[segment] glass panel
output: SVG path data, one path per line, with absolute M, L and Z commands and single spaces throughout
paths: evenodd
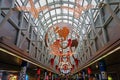
M 72 20 L 72 17 L 69 17 L 70 20 Z
M 69 3 L 69 7 L 72 8 L 75 6 L 71 4 L 70 5 Z
M 25 0 L 21 0 L 23 3 Z M 20 0 L 19 0 L 20 1 Z
M 84 0 L 84 2 L 83 6 L 87 6 L 88 4 L 86 0 Z
M 52 6 L 50 6 L 51 9 L 55 8 L 53 4 Z
M 45 0 L 41 0 L 39 1 L 41 6 L 42 6 L 46 5 L 46 1 Z
M 76 0 L 69 0 L 70 2 L 74 2 Z
M 64 13 L 68 14 L 68 10 L 67 9 L 63 9 L 63 13 Z
M 60 16 L 56 17 L 59 19 L 62 17 Z
M 49 14 L 48 12 L 45 16 L 46 19 L 51 16 Z
M 51 19 L 54 20 L 52 21 L 56 20 L 56 17 L 55 17 Z
M 51 21 L 50 18 L 47 22 L 48 23 L 52 22 Z
M 64 4 L 61 6 L 68 6 L 68 4 Z
M 39 8 L 40 7 L 38 1 L 35 5 L 36 8 Z
M 48 0 L 48 4 L 49 3 L 53 2 L 53 0 Z
M 57 14 L 61 13 L 61 10 L 60 9 L 56 9 Z
M 73 24 L 71 23 L 73 22 L 69 21 L 70 24 Z
M 73 12 L 71 11 L 68 12 L 70 13 L 68 14 L 73 15 Z
M 63 22 L 67 22 L 67 20 L 63 20 Z
M 55 15 L 55 10 L 52 10 L 51 12 L 50 10 L 51 16 L 54 15 Z
M 67 19 L 69 17 L 66 16 L 64 16 L 62 17 Z
M 58 20 L 58 24 L 59 23 L 62 21 Z
M 57 22 L 58 21 L 54 21 L 53 24 L 56 24 Z
M 45 19 L 43 18 L 41 19 L 42 23 Z

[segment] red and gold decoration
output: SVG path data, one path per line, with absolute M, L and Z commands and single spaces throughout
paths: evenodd
M 79 37 L 75 31 L 72 31 L 74 30 L 70 28 L 73 28 L 69 25 L 65 23 L 61 23 L 61 24 L 54 25 L 54 27 L 50 27 L 45 35 L 45 42 L 46 48 L 47 46 L 50 52 L 50 54 L 54 55 L 54 57 L 50 59 L 51 68 L 52 66 L 53 68 L 55 64 L 54 63 L 56 57 L 59 58 L 58 64 L 55 67 L 57 71 L 60 71 L 64 73 L 64 72 L 66 73 L 72 71 L 74 71 L 72 70 L 76 67 L 74 66 L 78 67 L 79 60 L 77 58 L 73 57 L 76 52 L 76 51 L 78 44 Z M 70 63 L 72 62 L 71 59 L 72 57 L 74 61 L 74 64 Z M 70 35 L 74 35 L 75 36 L 70 36 Z

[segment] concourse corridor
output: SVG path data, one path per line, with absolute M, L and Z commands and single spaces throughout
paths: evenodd
M 0 80 L 120 80 L 120 0 L 0 0 Z

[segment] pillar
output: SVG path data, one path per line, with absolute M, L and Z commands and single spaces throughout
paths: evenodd
M 19 76 L 19 80 L 25 80 L 26 78 L 26 74 L 27 66 L 27 62 L 26 61 L 22 61 L 20 74 Z
M 107 78 L 106 65 L 105 61 L 104 60 L 100 60 L 99 63 L 99 69 L 101 73 L 101 80 L 109 80 Z

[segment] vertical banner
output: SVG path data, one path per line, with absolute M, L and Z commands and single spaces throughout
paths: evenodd
M 102 61 L 99 61 L 99 67 L 101 74 L 101 79 L 103 80 L 107 80 L 107 75 L 106 68 L 106 64 L 104 60 L 100 60 Z
M 85 80 L 85 76 L 86 72 L 85 70 L 82 70 L 82 76 L 84 80 Z
M 25 80 L 26 78 L 26 74 L 27 66 L 27 62 L 26 61 L 22 61 L 20 74 L 19 76 L 19 80 Z
M 40 80 L 40 75 L 41 71 L 40 68 L 37 68 L 37 80 Z

